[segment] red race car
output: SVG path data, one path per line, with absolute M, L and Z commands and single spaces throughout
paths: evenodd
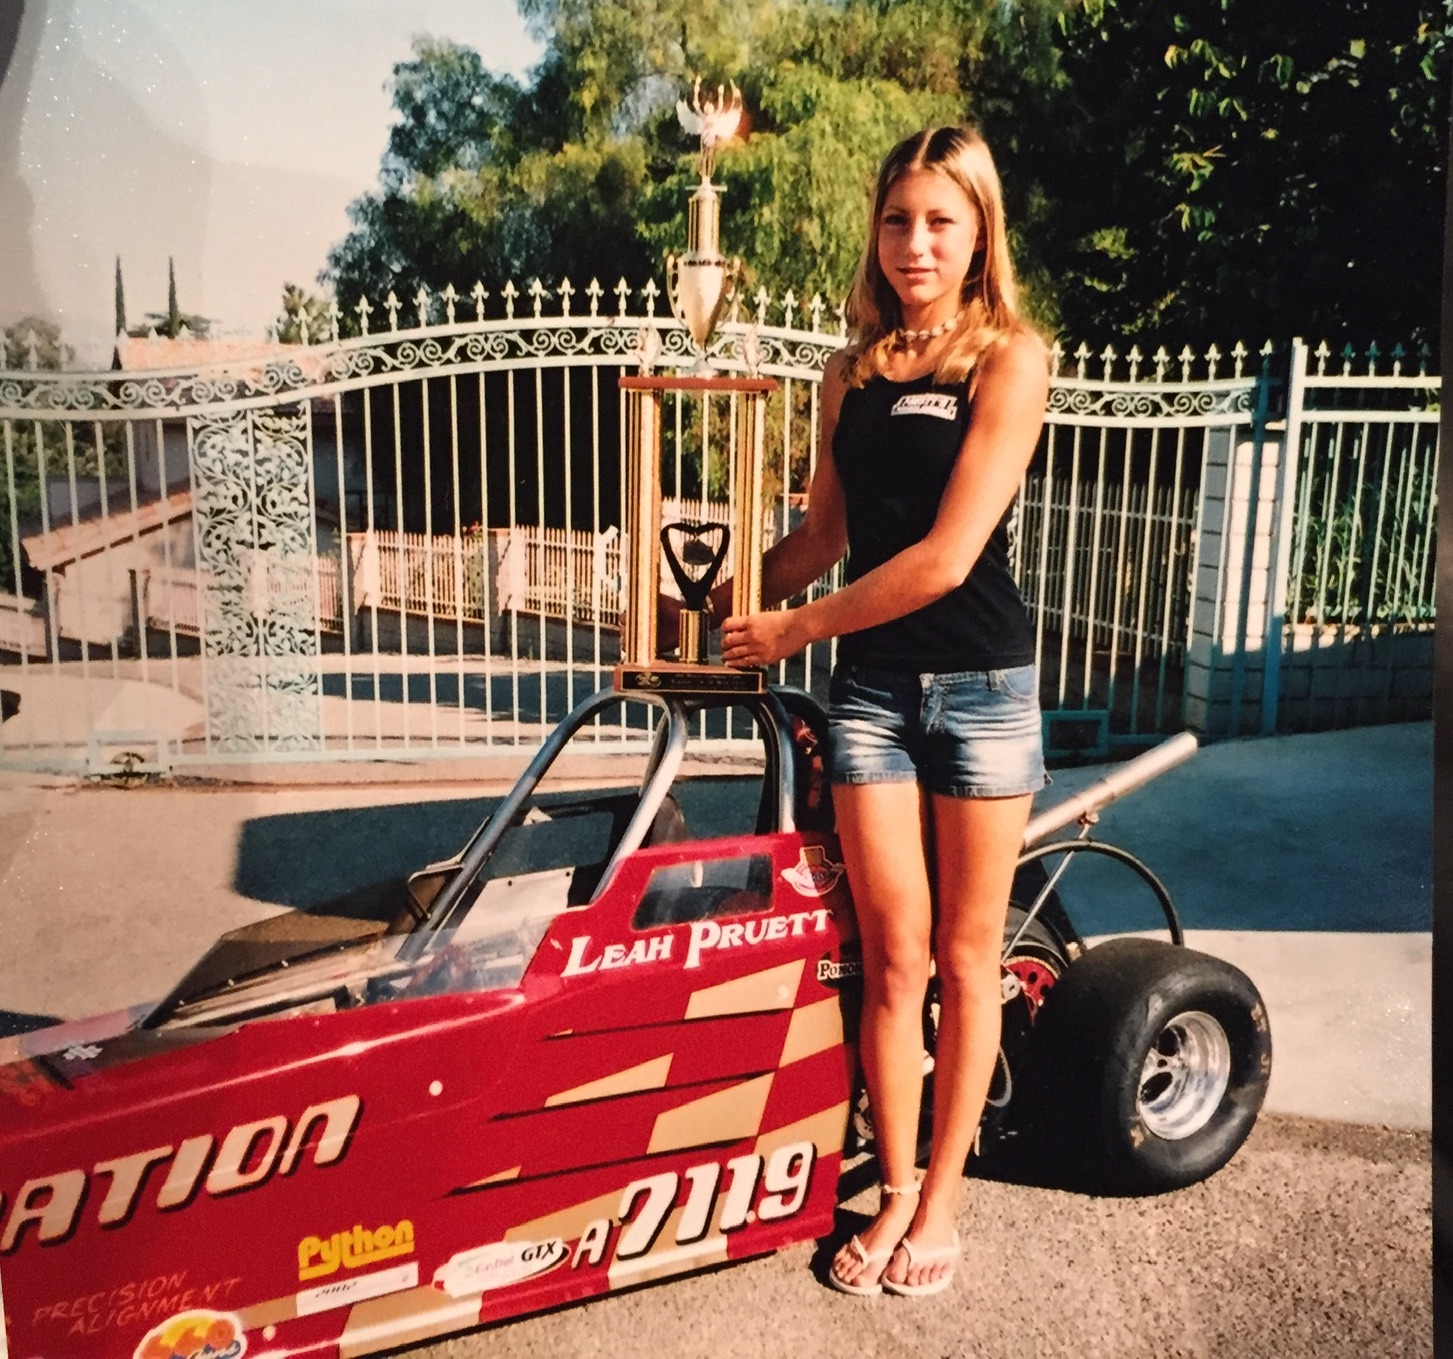
M 453 859 L 414 873 L 392 916 L 293 911 L 224 935 L 162 1002 L 0 1042 L 0 1359 L 215 1359 L 365 1355 L 829 1234 L 846 1141 L 866 1137 L 852 1038 L 858 965 L 852 913 L 819 756 L 824 719 L 807 695 L 775 688 L 762 695 L 683 698 L 603 692 L 583 702 L 547 740 L 511 793 Z M 1265 1089 L 1270 1049 L 1259 998 L 1240 972 L 1183 948 L 1169 896 L 1132 856 L 1084 836 L 1031 848 L 1025 868 L 1088 851 L 1122 859 L 1158 892 L 1172 942 L 1128 938 L 1085 949 L 1042 871 L 1011 914 L 1004 963 L 1004 1058 L 986 1119 L 983 1151 L 1018 1144 L 1079 1159 L 1128 1187 L 1151 1191 L 1198 1179 L 1229 1159 L 1249 1131 Z M 750 718 L 763 750 L 754 826 L 746 834 L 693 838 L 674 792 L 692 730 L 727 720 L 733 704 Z M 593 746 L 602 722 L 641 721 L 655 732 L 639 787 L 546 793 L 541 779 L 566 750 Z M 1154 771 L 1131 764 L 1119 783 L 1032 827 L 1037 842 Z M 932 1002 L 926 1020 L 926 1068 L 933 1048 Z

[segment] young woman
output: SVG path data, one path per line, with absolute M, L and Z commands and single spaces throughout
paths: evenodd
M 829 1279 L 850 1293 L 931 1294 L 949 1286 L 960 1251 L 955 1223 L 963 1177 L 996 1060 L 1000 1028 L 999 960 L 1008 896 L 1032 795 L 1044 782 L 1032 628 L 1008 567 L 1013 504 L 1041 429 L 1049 382 L 1045 346 L 1018 314 L 998 178 L 986 145 L 972 129 L 938 126 L 906 139 L 888 155 L 878 178 L 866 248 L 847 306 L 852 343 L 827 364 L 823 385 L 822 444 L 804 521 L 763 559 L 763 602 L 788 599 L 849 553 L 844 588 L 796 608 L 725 619 L 722 659 L 736 666 L 766 666 L 812 643 L 838 636 L 838 664 L 830 682 L 831 770 L 836 818 L 862 939 L 865 983 L 860 1040 L 882 1177 L 878 1216 L 836 1254 Z M 921 1185 L 915 1171 L 923 1066 L 921 1017 L 933 959 L 941 994 L 930 1158 Z

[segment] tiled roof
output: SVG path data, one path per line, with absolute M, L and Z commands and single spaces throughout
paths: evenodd
M 166 499 L 140 506 L 135 510 L 53 528 L 48 532 L 22 538 L 22 545 L 33 568 L 44 571 L 94 554 L 192 512 L 191 490 L 178 491 Z

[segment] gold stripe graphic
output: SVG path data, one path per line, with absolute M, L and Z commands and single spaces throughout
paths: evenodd
M 798 960 L 693 992 L 688 1002 L 685 1018 L 689 1019 L 786 1009 L 791 1007 L 797 994 L 805 959 Z
M 504 1240 L 538 1240 L 556 1237 L 568 1241 L 577 1239 L 588 1224 L 598 1219 L 614 1220 L 620 1205 L 621 1189 L 617 1188 L 591 1200 L 575 1204 L 509 1229 L 504 1234 Z
M 664 1087 L 673 1055 L 669 1053 L 632 1067 L 549 1096 L 545 1101 L 545 1107 L 559 1106 L 587 1100 L 660 1088 Z
M 728 1259 L 728 1240 L 718 1232 L 690 1245 L 669 1247 L 630 1261 L 616 1261 L 610 1265 L 608 1279 L 612 1289 L 659 1279 L 689 1269 L 699 1269 L 711 1264 L 723 1263 Z M 672 1240 L 668 1230 L 663 1229 L 661 1240 Z
M 518 1178 L 522 1170 L 522 1165 L 518 1165 L 511 1168 L 499 1171 L 469 1184 L 464 1188 L 479 1188 L 495 1183 L 510 1181 Z
M 652 1154 L 757 1135 L 773 1078 L 771 1073 L 730 1087 L 663 1112 L 656 1119 L 647 1153 Z
M 779 1065 L 784 1066 L 842 1044 L 843 1034 L 841 1003 L 837 997 L 830 997 L 797 1010 L 792 1014 Z
M 476 1293 L 456 1300 L 428 1285 L 356 1304 L 351 1309 L 339 1344 L 339 1359 L 352 1359 L 450 1333 L 479 1323 L 482 1295 Z
M 757 1140 L 753 1149 L 755 1153 L 765 1158 L 780 1146 L 803 1141 L 812 1141 L 821 1154 L 841 1147 L 849 1111 L 849 1101 L 843 1102 L 791 1124 L 762 1135 Z

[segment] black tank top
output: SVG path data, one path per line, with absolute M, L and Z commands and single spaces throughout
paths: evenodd
M 849 549 L 846 579 L 854 581 L 928 535 L 972 417 L 966 383 L 938 387 L 930 374 L 901 384 L 879 376 L 845 392 L 831 448 L 845 496 Z M 1016 506 L 1009 506 L 966 579 L 945 596 L 905 616 L 840 637 L 838 657 L 851 663 L 912 672 L 1005 669 L 1034 662 L 1034 635 L 1025 606 L 1009 567 Z

